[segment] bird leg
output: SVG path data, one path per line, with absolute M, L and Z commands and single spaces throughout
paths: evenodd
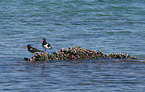
M 35 58 L 35 54 L 33 54 L 32 62 L 33 61 L 34 62 L 35 61 L 34 58 Z
M 47 50 L 47 55 L 48 53 L 48 48 Z
M 46 54 L 46 50 L 45 48 L 44 54 Z
M 45 53 L 43 54 L 47 55 L 48 51 L 48 50 L 47 48 L 47 52 L 45 48 Z
M 44 52 L 45 58 L 46 60 L 48 58 L 46 50 L 46 48 Z

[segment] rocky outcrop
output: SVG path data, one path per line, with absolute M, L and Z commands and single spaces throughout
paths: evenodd
M 36 53 L 34 56 L 34 60 L 33 61 L 37 61 L 48 60 L 85 60 L 92 59 L 105 58 L 109 58 L 124 59 L 137 59 L 136 57 L 128 55 L 129 54 L 123 54 L 119 53 L 121 54 L 113 53 L 105 54 L 101 51 L 99 50 L 98 52 L 89 50 L 87 49 L 82 48 L 78 47 L 71 47 L 67 49 L 65 49 L 63 48 L 57 52 L 56 50 L 53 54 L 40 54 Z M 28 59 L 29 58 L 23 58 L 28 61 L 32 61 L 32 60 L 32 58 Z

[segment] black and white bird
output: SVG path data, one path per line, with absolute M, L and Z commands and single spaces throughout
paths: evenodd
M 43 38 L 42 42 L 41 40 L 42 46 L 45 50 L 45 53 L 47 48 L 47 52 L 48 54 L 48 49 L 52 49 L 51 45 L 48 43 L 47 43 L 45 38 Z
M 34 58 L 36 53 L 44 53 L 44 51 L 39 50 L 35 48 L 31 47 L 32 46 L 28 44 L 25 48 L 24 46 L 24 50 L 26 48 L 28 48 L 28 51 L 33 54 L 33 60 Z

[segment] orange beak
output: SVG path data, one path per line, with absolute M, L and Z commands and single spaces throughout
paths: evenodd
M 41 41 L 41 42 L 42 43 L 44 40 Z
M 24 46 L 24 49 L 28 47 L 27 45 L 25 48 Z

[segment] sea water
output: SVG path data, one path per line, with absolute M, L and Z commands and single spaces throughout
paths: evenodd
M 100 60 L 78 61 L 52 61 L 34 62 L 36 63 L 28 62 L 23 60 L 24 57 L 31 58 L 32 54 L 23 48 L 28 44 L 32 45 L 31 46 L 41 50 L 44 50 L 41 45 L 42 38 L 46 38 L 53 48 L 47 52 L 50 54 L 63 48 L 68 48 L 74 46 L 85 47 L 83 48 L 97 51 L 100 50 L 106 53 L 116 53 L 129 54 L 141 58 L 145 58 L 145 11 L 145 4 L 144 0 L 10 0 L 1 0 L 0 3 L 0 92 L 58 92 L 110 92 L 114 91 L 133 92 L 143 92 L 145 89 L 145 60 L 142 60 L 142 62 L 123 62 L 120 60 Z

